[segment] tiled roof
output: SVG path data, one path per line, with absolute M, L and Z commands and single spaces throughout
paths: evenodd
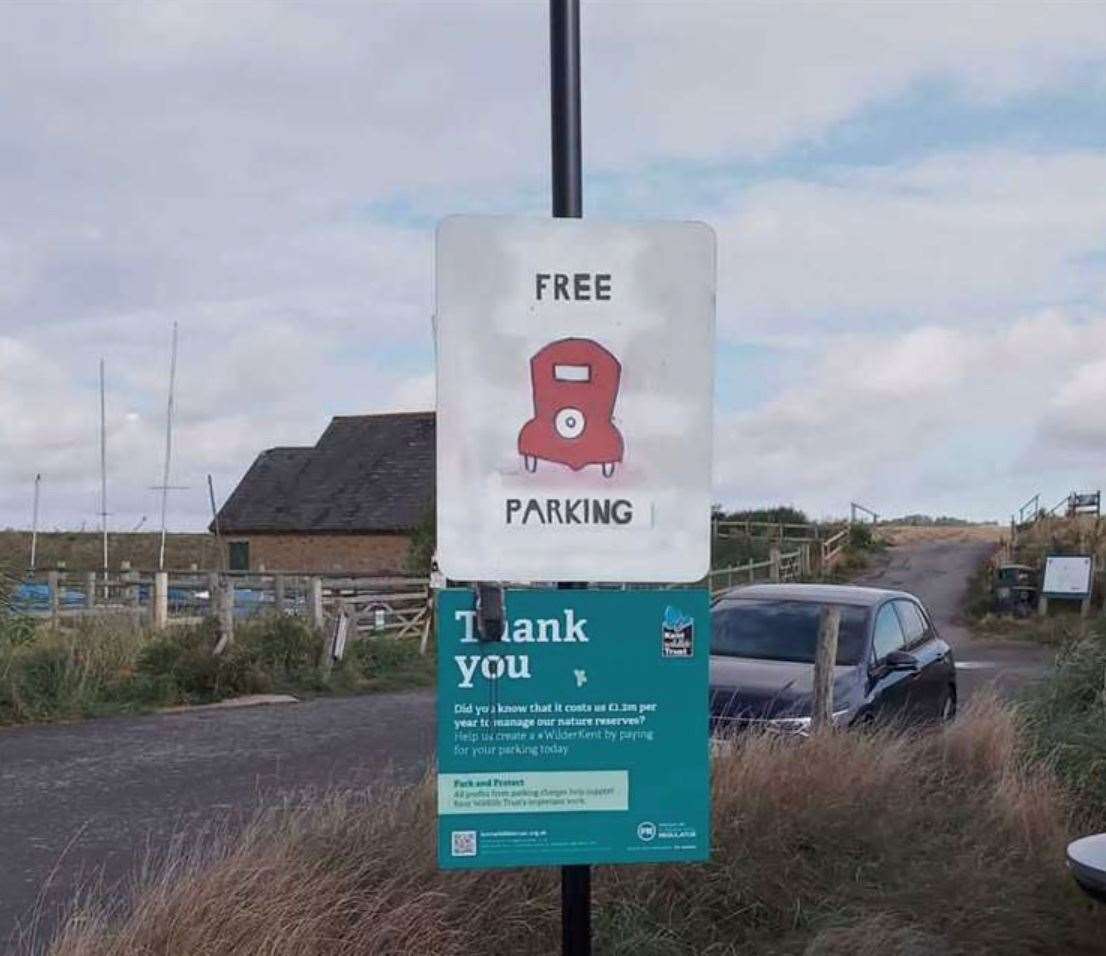
M 314 448 L 277 447 L 260 454 L 219 513 L 220 531 L 225 533 L 264 532 L 366 532 L 409 531 L 422 521 L 433 505 L 435 485 L 435 414 L 429 412 L 334 417 Z

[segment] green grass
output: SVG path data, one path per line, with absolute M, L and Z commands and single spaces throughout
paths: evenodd
M 1061 647 L 1087 635 L 1089 625 L 1079 617 L 1077 606 L 1073 611 L 1050 612 L 1047 617 L 1040 617 L 1035 614 L 1025 618 L 1017 618 L 989 613 L 977 618 L 970 619 L 972 636 L 985 640 L 996 640 L 1019 641 L 1053 647 Z
M 40 532 L 37 543 L 36 564 L 39 569 L 56 567 L 63 561 L 67 571 L 99 571 L 102 567 L 102 538 L 98 532 L 63 531 L 59 532 Z M 194 563 L 201 570 L 217 568 L 218 555 L 213 535 L 204 533 L 171 533 L 166 536 L 166 566 L 175 569 L 188 569 Z M 157 568 L 160 538 L 157 532 L 109 532 L 109 561 L 112 569 L 118 569 L 122 561 L 129 561 L 134 569 Z M 31 539 L 31 531 L 0 530 L 0 567 L 23 570 L 29 566 Z
M 1106 625 L 1097 622 L 1082 636 L 1069 641 L 1058 650 L 1054 675 L 1027 691 L 1021 705 L 1035 753 L 1048 762 L 1072 794 L 1078 808 L 1099 827 L 1106 826 Z
M 433 684 L 436 658 L 418 654 L 418 640 L 381 637 L 350 641 L 344 660 L 324 668 L 324 637 L 296 618 L 269 616 L 237 626 L 234 640 L 219 656 L 213 653 L 219 636 L 212 624 L 173 628 L 154 635 L 135 627 L 126 619 L 91 618 L 72 628 L 27 625 L 25 621 L 0 616 L 0 724 L 69 719 L 142 711 L 173 705 L 205 703 L 245 694 L 284 692 L 300 696 L 394 690 Z

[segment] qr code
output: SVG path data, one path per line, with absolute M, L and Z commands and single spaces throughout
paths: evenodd
M 476 856 L 477 852 L 477 836 L 476 831 L 454 831 L 451 833 L 452 845 L 452 856 L 457 857 L 467 857 Z

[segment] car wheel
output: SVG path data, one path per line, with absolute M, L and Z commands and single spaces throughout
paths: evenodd
M 863 731 L 871 731 L 875 725 L 875 715 L 871 710 L 866 710 L 860 712 L 853 720 L 849 726 L 852 729 Z
M 957 700 L 955 688 L 950 686 L 947 691 L 941 706 L 940 715 L 942 723 L 949 723 L 955 718 L 957 711 Z

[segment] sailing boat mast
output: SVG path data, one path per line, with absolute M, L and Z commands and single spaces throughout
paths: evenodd
M 104 361 L 101 357 L 99 365 L 100 395 L 100 454 L 101 476 L 100 510 L 102 541 L 102 566 L 105 576 L 105 581 L 108 568 L 108 545 L 106 484 L 106 426 L 105 403 L 105 376 Z
M 161 514 L 159 560 L 158 566 L 159 570 L 164 570 L 165 564 L 167 521 L 167 502 L 168 498 L 171 462 L 173 413 L 174 413 L 174 395 L 177 355 L 178 327 L 175 321 L 173 325 L 168 397 L 167 408 L 165 449 L 163 477 L 161 488 Z

